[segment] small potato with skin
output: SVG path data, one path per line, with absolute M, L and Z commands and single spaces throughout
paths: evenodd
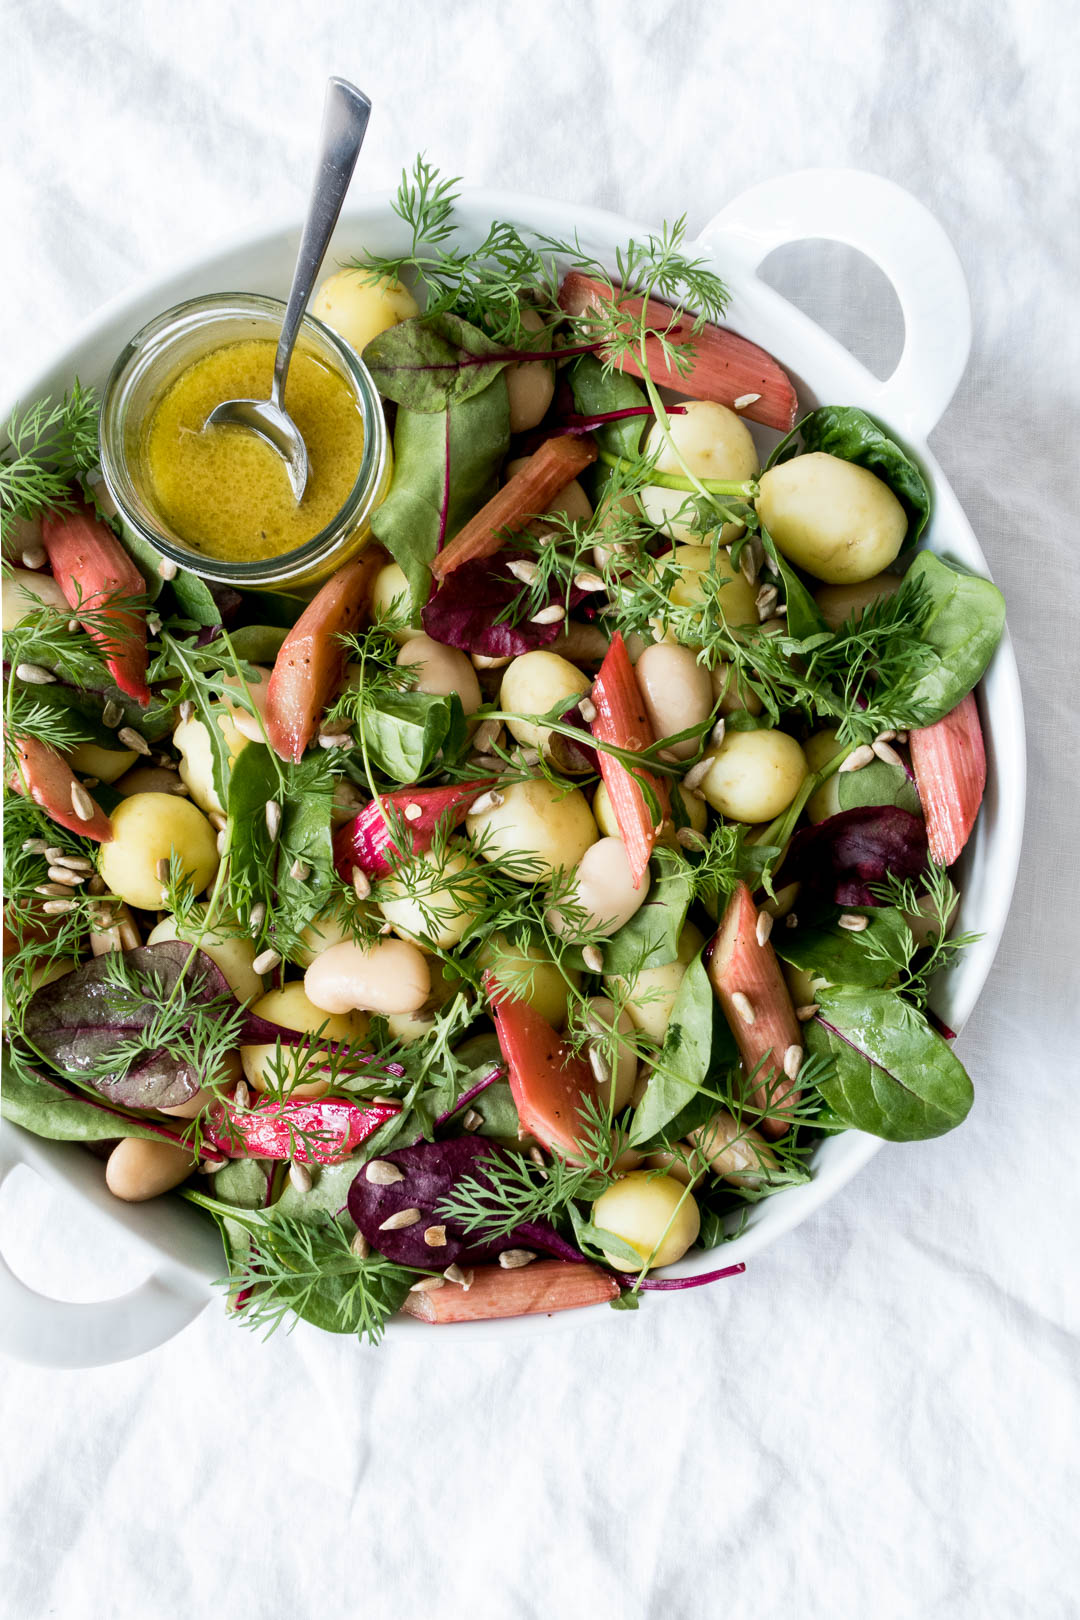
M 379 886 L 379 909 L 396 934 L 445 950 L 459 943 L 475 919 L 475 906 L 484 903 L 478 860 L 460 841 L 454 841 L 440 859 L 431 850 L 416 855 L 401 875 L 388 876 Z
M 711 682 L 714 705 L 718 705 L 722 717 L 744 710 L 752 716 L 760 714 L 762 707 L 761 700 L 755 692 L 741 682 L 733 665 L 721 660 L 711 672 Z
M 543 946 L 537 943 L 522 945 L 511 942 L 506 935 L 497 934 L 483 944 L 477 956 L 477 965 L 483 969 L 494 969 L 498 978 L 556 1029 L 563 1028 L 567 1020 L 570 991 L 580 989 L 581 975 L 577 970 L 568 968 L 560 970 Z
M 261 666 L 253 665 L 254 677 L 244 683 L 257 712 L 253 715 L 248 708 L 229 701 L 230 691 L 242 691 L 244 687 L 236 675 L 226 675 L 223 680 L 223 709 L 237 732 L 246 739 L 260 744 L 266 742 L 265 725 L 266 705 L 271 671 Z
M 570 937 L 582 937 L 597 932 L 609 938 L 636 914 L 649 893 L 650 881 L 647 872 L 635 890 L 625 846 L 619 837 L 605 837 L 592 844 L 585 852 L 577 866 L 564 901 L 566 912 L 557 907 L 548 912 L 548 920 L 556 933 Z
M 547 713 L 558 704 L 564 712 L 590 692 L 592 683 L 588 676 L 560 655 L 543 650 L 534 650 L 513 658 L 503 674 L 498 707 L 515 717 L 505 722 L 512 735 L 525 746 L 548 752 L 551 736 L 551 729 L 516 717 L 520 715 Z
M 579 789 L 562 790 L 542 777 L 501 787 L 501 803 L 467 817 L 466 825 L 470 838 L 483 840 L 480 851 L 484 858 L 497 864 L 516 856 L 510 875 L 528 884 L 551 877 L 556 870 L 574 868 L 599 835 L 589 804 Z
M 893 563 L 907 535 L 908 519 L 903 507 L 887 485 L 866 468 L 820 451 L 795 457 L 768 470 L 761 478 L 756 510 L 778 548 L 788 560 L 829 585 L 866 582 Z
M 178 721 L 173 733 L 173 742 L 180 754 L 179 774 L 193 801 L 202 811 L 224 814 L 225 810 L 215 786 L 212 745 L 206 724 L 199 718 Z M 228 751 L 230 768 L 249 740 L 234 724 L 228 707 L 223 704 L 215 714 L 215 721 L 224 736 Z
M 668 738 L 692 726 L 704 724 L 710 717 L 713 707 L 712 683 L 709 672 L 697 659 L 692 649 L 675 643 L 660 642 L 644 648 L 635 667 L 636 678 L 657 740 Z M 677 758 L 686 759 L 695 753 L 698 745 L 693 738 L 667 745 Z
M 2 628 L 4 632 L 15 629 L 26 617 L 40 612 L 44 606 L 66 614 L 71 611 L 61 588 L 51 574 L 13 567 L 2 578 Z
M 756 592 L 739 570 L 733 568 L 727 551 L 720 547 L 714 555 L 712 547 L 701 545 L 681 545 L 658 559 L 652 575 L 658 581 L 662 579 L 666 568 L 674 568 L 677 577 L 670 590 L 670 602 L 677 608 L 700 608 L 694 622 L 699 625 L 704 613 L 717 613 L 730 628 L 758 623 Z M 707 595 L 712 578 L 723 582 L 714 598 Z M 669 629 L 661 638 L 674 643 L 674 636 Z M 655 627 L 658 633 L 663 629 L 657 620 Z
M 320 285 L 311 306 L 311 312 L 335 331 L 359 354 L 380 333 L 420 313 L 416 300 L 405 285 L 391 276 L 374 277 L 363 271 L 343 268 L 329 277 Z
M 155 1141 L 131 1137 L 119 1142 L 110 1154 L 106 1165 L 105 1178 L 108 1189 L 115 1197 L 128 1202 L 142 1202 L 161 1195 L 177 1187 L 191 1175 L 197 1165 L 190 1151 L 167 1141 Z
M 601 1051 L 609 1059 L 617 1051 L 617 1061 L 612 1079 L 610 1100 L 601 1090 L 601 1101 L 618 1115 L 629 1103 L 636 1083 L 638 1064 L 636 1047 L 630 1039 L 634 1031 L 634 1023 L 624 1008 L 617 1013 L 615 1004 L 606 996 L 593 996 L 587 1002 L 586 1025 L 601 1030 L 598 1043 Z M 610 1033 L 614 1030 L 619 1038 L 616 1047 Z
M 839 789 L 839 776 L 834 772 L 813 794 L 807 802 L 806 811 L 809 821 L 816 824 L 840 812 Z M 835 729 L 827 728 L 811 736 L 802 745 L 809 769 L 816 773 L 841 750 Z
M 139 756 L 134 750 L 104 748 L 94 743 L 87 742 L 79 745 L 67 756 L 72 770 L 81 776 L 93 776 L 108 784 L 113 784 L 134 765 Z
M 658 422 L 650 429 L 645 447 L 649 453 L 657 452 L 656 470 L 662 474 L 684 476 L 687 468 L 699 479 L 743 482 L 756 476 L 760 465 L 756 447 L 747 426 L 737 414 L 721 404 L 708 401 L 688 401 L 684 413 L 670 417 L 670 442 Z M 649 485 L 640 492 L 641 505 L 649 521 L 676 540 L 689 541 L 700 538 L 687 515 L 680 515 L 694 498 L 694 493 Z M 743 524 L 725 523 L 721 533 L 722 543 L 729 544 L 743 532 Z
M 613 981 L 622 991 L 622 1004 L 635 1027 L 659 1045 L 663 1043 L 677 996 L 688 966 L 704 945 L 704 936 L 694 924 L 687 923 L 680 934 L 676 959 L 672 962 L 639 970 L 631 981 L 617 977 Z
M 378 618 L 391 619 L 401 625 L 392 631 L 393 639 L 403 644 L 412 637 L 424 634 L 422 625 L 418 623 L 403 623 L 410 617 L 412 593 L 408 580 L 399 564 L 391 562 L 381 568 L 374 578 L 371 596 L 371 613 L 373 620 Z
M 765 1186 L 779 1167 L 775 1153 L 758 1131 L 744 1124 L 738 1123 L 729 1112 L 721 1110 L 705 1125 L 689 1133 L 689 1140 L 695 1150 L 707 1160 L 712 1171 L 736 1187 L 755 1189 Z
M 593 1225 L 620 1238 L 639 1254 L 641 1265 L 647 1265 L 649 1269 L 670 1264 L 680 1259 L 697 1239 L 700 1229 L 700 1213 L 694 1197 L 673 1176 L 641 1170 L 630 1172 L 607 1189 L 592 1205 L 591 1220 Z M 623 1271 L 640 1269 L 620 1254 L 605 1251 L 605 1258 L 613 1268 Z
M 338 914 L 332 912 L 318 915 L 309 922 L 300 934 L 300 944 L 289 953 L 288 960 L 299 967 L 307 968 L 320 953 L 331 946 L 353 938 L 353 933 Z
M 543 516 L 539 515 L 526 526 L 529 532 L 538 536 L 551 532 L 552 524 L 544 522 L 544 517 L 561 519 L 570 522 L 583 523 L 592 517 L 593 509 L 585 490 L 577 479 L 573 479 L 554 497 Z M 508 462 L 504 469 L 504 481 L 507 481 L 525 466 L 530 458 L 518 457 Z
M 509 402 L 509 424 L 511 433 L 525 432 L 537 426 L 546 413 L 554 395 L 555 383 L 555 366 L 551 360 L 517 362 L 505 368 L 504 374 Z M 527 332 L 538 334 L 545 330 L 545 323 L 536 310 L 524 309 L 521 315 L 522 324 Z
M 474 714 L 482 702 L 480 685 L 473 665 L 465 653 L 436 641 L 424 634 L 411 637 L 403 644 L 396 660 L 397 666 L 416 674 L 415 690 L 430 695 L 457 695 L 467 716 Z
M 867 580 L 852 584 L 825 585 L 815 592 L 814 599 L 828 627 L 836 631 L 851 617 L 861 617 L 868 605 L 892 596 L 898 591 L 903 581 L 901 576 L 893 573 L 879 573 Z
M 159 862 L 176 855 L 180 868 L 190 878 L 195 896 L 203 892 L 215 876 L 219 862 L 214 829 L 199 809 L 187 799 L 160 793 L 142 793 L 122 800 L 111 816 L 113 840 L 101 846 L 100 874 L 108 890 L 130 905 L 147 910 L 157 910 L 162 901 L 162 882 L 157 870 Z
M 359 1010 L 384 1015 L 415 1013 L 421 1009 L 431 994 L 431 977 L 426 957 L 416 945 L 402 939 L 384 938 L 369 945 L 350 941 L 340 943 L 321 953 L 307 970 L 304 982 L 305 991 L 312 1003 L 327 1012 L 338 1013 Z
M 255 942 L 246 936 L 231 935 L 225 930 L 209 929 L 200 934 L 201 920 L 179 933 L 176 918 L 169 917 L 155 925 L 147 937 L 147 945 L 183 938 L 184 942 L 196 945 L 218 966 L 239 1001 L 244 1002 L 262 994 L 264 987 L 262 977 L 254 971 L 253 964 L 258 951 Z
M 712 763 L 700 786 L 709 805 L 726 818 L 751 824 L 768 822 L 783 812 L 795 797 L 808 773 L 807 761 L 799 744 L 786 733 L 776 730 L 728 732 L 720 746 L 708 753 Z
M 370 1022 L 364 1014 L 355 1011 L 332 1015 L 314 1005 L 307 995 L 303 982 L 294 981 L 261 997 L 252 1007 L 252 1012 L 284 1028 L 305 1033 L 321 1030 L 326 1041 L 356 1044 L 365 1039 Z M 283 1045 L 278 1063 L 276 1043 L 242 1045 L 240 1052 L 245 1077 L 256 1090 L 263 1092 L 271 1088 L 286 1090 L 292 1098 L 318 1097 L 325 1093 L 329 1082 L 318 1076 L 323 1060 L 323 1049 L 308 1050 L 305 1064 L 300 1053 Z
M 825 977 L 810 970 L 797 967 L 793 963 L 781 962 L 782 970 L 794 1007 L 807 1006 L 815 1004 L 818 990 L 830 987 L 830 981 Z

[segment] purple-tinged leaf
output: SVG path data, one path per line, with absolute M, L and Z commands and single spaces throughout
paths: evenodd
M 665 1278 L 648 1276 L 634 1281 L 634 1291 L 681 1291 L 697 1288 L 745 1272 L 745 1264 L 740 1263 L 723 1269 L 681 1278 Z
M 509 570 L 508 563 L 523 554 L 500 553 L 499 558 L 467 561 L 451 572 L 423 608 L 423 626 L 430 637 L 448 646 L 489 657 L 512 657 L 549 645 L 564 631 L 564 623 L 536 624 L 530 618 L 515 624 L 504 617 L 514 605 L 528 603 L 529 591 Z M 568 603 L 571 609 L 581 601 L 586 593 L 573 589 Z M 553 591 L 547 602 L 561 601 Z
M 879 905 L 870 886 L 882 883 L 890 873 L 901 879 L 920 877 L 927 863 L 927 833 L 922 818 L 895 806 L 863 806 L 840 813 L 795 834 L 776 881 L 782 885 L 798 880 L 812 897 L 844 907 Z

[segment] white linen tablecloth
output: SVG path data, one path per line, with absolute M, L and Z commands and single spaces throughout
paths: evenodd
M 972 283 L 976 337 L 970 369 L 933 441 L 1007 595 L 1027 701 L 1031 782 L 1024 860 L 1009 928 L 979 1008 L 959 1046 L 978 1086 L 966 1127 L 938 1142 L 886 1150 L 832 1204 L 731 1281 L 531 1344 L 462 1347 L 440 1334 L 373 1352 L 304 1329 L 262 1345 L 211 1308 L 182 1337 L 139 1361 L 76 1375 L 4 1366 L 3 1610 L 12 1620 L 358 1614 L 473 1620 L 542 1616 L 970 1617 L 1054 1619 L 1079 1613 L 1077 1555 L 1077 1011 L 1078 577 L 1076 561 L 1080 231 L 1075 180 L 1080 133 L 1076 8 L 1049 0 L 681 4 L 594 0 L 240 4 L 240 0 L 4 0 L 0 68 L 3 370 L 17 380 L 106 297 L 261 218 L 304 206 L 325 75 L 354 77 L 376 102 L 358 184 L 389 187 L 418 148 L 466 180 L 580 199 L 656 224 L 687 209 L 692 232 L 747 183 L 807 164 L 863 165 L 905 184 L 935 211 L 957 244 Z M 5 1245 L 23 1274 L 71 1298 L 96 1298 L 137 1281 L 141 1262 L 26 1175 L 3 1195 Z M 887 370 L 899 342 L 892 296 L 846 251 L 807 248 L 777 257 L 772 279 L 870 361 Z

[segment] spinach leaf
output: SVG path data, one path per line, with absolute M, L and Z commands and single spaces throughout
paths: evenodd
M 925 529 L 931 509 L 930 492 L 919 468 L 898 444 L 866 413 L 854 407 L 824 406 L 811 413 L 798 426 L 805 451 L 826 453 L 864 467 L 886 482 L 908 515 L 907 545 L 916 544 Z
M 590 417 L 611 412 L 645 407 L 648 403 L 644 391 L 628 374 L 615 370 L 608 372 L 594 355 L 583 355 L 573 362 L 567 373 L 577 409 L 582 416 Z M 644 429 L 650 425 L 648 417 L 638 416 L 605 424 L 594 430 L 593 435 L 600 450 L 606 453 L 635 459 L 639 453 Z
M 248 624 L 232 630 L 229 636 L 237 657 L 246 662 L 263 665 L 272 665 L 288 632 L 286 628 L 268 624 Z
M 509 406 L 505 382 L 498 377 L 486 389 L 468 399 L 453 403 L 447 412 L 421 413 L 399 408 L 394 437 L 395 468 L 389 494 L 372 518 L 372 530 L 406 574 L 412 592 L 411 613 L 418 616 L 431 591 L 430 565 L 439 550 L 496 493 L 498 471 L 509 447 Z
M 922 807 L 915 785 L 902 767 L 883 761 L 876 760 L 859 770 L 837 774 L 837 797 L 841 811 L 867 806 L 895 806 L 914 815 L 921 815 Z
M 828 627 L 811 593 L 792 566 L 778 549 L 763 523 L 759 531 L 766 554 L 773 562 L 779 574 L 787 607 L 787 624 L 789 633 L 800 640 L 828 633 Z
M 963 1122 L 973 1102 L 973 1087 L 964 1068 L 945 1040 L 933 1030 L 920 1012 L 892 991 L 880 989 L 823 989 L 818 997 L 821 1013 L 806 1026 L 807 1047 L 812 1054 L 831 1056 L 836 1064 L 833 1078 L 820 1082 L 818 1088 L 831 1114 L 848 1126 L 891 1141 L 923 1140 L 943 1134 Z
M 400 406 L 419 413 L 444 413 L 452 404 L 469 399 L 486 388 L 516 356 L 457 314 L 445 310 L 432 316 L 408 319 L 378 334 L 365 348 L 362 355 L 381 395 Z
M 41 1137 L 52 1140 L 89 1142 L 128 1137 L 179 1142 L 184 1126 L 184 1121 L 146 1121 L 112 1106 L 102 1098 L 71 1089 L 57 1078 L 40 1073 L 21 1063 L 11 1062 L 6 1052 L 2 1059 L 2 1092 L 0 1102 L 3 1117 Z
M 1001 637 L 1005 616 L 1005 603 L 1001 592 L 988 580 L 961 571 L 926 550 L 915 558 L 906 577 L 918 580 L 929 601 L 928 615 L 919 637 L 935 656 L 909 693 L 909 702 L 925 706 L 931 717 L 924 722 L 928 725 L 948 714 L 972 690 L 984 672 Z
M 635 1147 L 654 1138 L 684 1109 L 698 1098 L 711 1066 L 716 1018 L 716 1000 L 700 955 L 688 967 L 677 994 L 660 1057 L 633 1119 L 630 1141 Z
M 332 839 L 333 775 L 327 755 L 310 754 L 294 767 L 275 762 L 265 745 L 250 743 L 240 752 L 229 778 L 227 805 L 230 822 L 231 877 L 234 887 L 248 889 L 253 901 L 261 898 L 272 912 L 277 948 L 287 950 L 291 942 L 325 905 L 332 886 Z M 277 838 L 272 842 L 266 825 L 265 806 L 271 798 L 282 804 L 282 818 Z M 310 869 L 304 882 L 291 875 L 297 860 Z M 285 773 L 286 787 L 282 788 L 281 773 Z
M 183 617 L 204 628 L 216 627 L 222 625 L 222 614 L 218 599 L 213 589 L 196 575 L 185 569 L 180 569 L 171 582 L 172 591 Z
M 466 722 L 460 699 L 455 695 L 436 695 L 417 692 L 384 695 L 377 704 L 364 707 L 361 719 L 366 743 L 372 762 L 388 777 L 401 784 L 416 784 L 438 758 L 445 763 L 453 762 L 468 740 Z
M 914 947 L 910 931 L 902 913 L 894 908 L 879 908 L 870 913 L 867 929 L 857 934 L 834 926 L 775 930 L 772 938 L 778 957 L 794 966 L 824 977 L 833 986 L 876 988 L 884 986 L 900 966 L 910 958 Z
M 119 518 L 111 519 L 105 518 L 144 577 L 146 599 L 149 604 L 155 602 L 163 589 L 165 582 L 159 571 L 161 559 L 160 553 L 147 541 Z M 100 516 L 104 516 L 95 497 L 91 493 L 91 498 Z
M 651 864 L 652 885 L 645 901 L 631 919 L 614 934 L 604 950 L 604 972 L 629 978 L 644 968 L 657 967 L 674 961 L 678 954 L 678 943 L 692 898 L 692 887 L 683 860 L 669 852 L 659 849 L 654 854 Z

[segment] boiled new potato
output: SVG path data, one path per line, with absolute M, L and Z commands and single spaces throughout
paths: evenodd
M 889 597 L 898 591 L 903 582 L 902 576 L 891 573 L 881 573 L 859 583 L 821 586 L 815 593 L 814 599 L 829 629 L 837 630 L 852 616 L 860 617 L 870 604 Z
M 45 606 L 65 613 L 69 611 L 69 606 L 59 585 L 51 575 L 21 568 L 11 568 L 2 578 L 2 628 L 5 632 L 14 629 L 24 618 L 40 611 Z
M 703 799 L 682 790 L 676 783 L 671 785 L 673 813 L 677 804 L 681 813 L 679 825 L 687 825 L 696 832 L 704 832 L 707 825 L 707 807 Z M 602 780 L 596 788 L 592 803 L 593 814 L 601 834 L 605 837 L 621 837 L 620 830 L 610 800 L 606 784 Z M 671 843 L 674 838 L 674 822 L 666 823 L 665 832 L 661 842 Z
M 687 471 L 702 480 L 746 482 L 757 474 L 760 464 L 755 444 L 745 423 L 728 407 L 708 401 L 687 401 L 684 414 L 670 417 L 670 441 L 658 422 L 651 428 L 644 447 L 649 454 L 656 453 L 655 469 L 662 474 L 685 476 Z M 688 504 L 694 500 L 695 492 L 668 489 L 657 485 L 640 490 L 640 501 L 646 516 L 656 527 L 682 542 L 700 538 L 700 529 L 695 530 Z M 721 542 L 729 544 L 742 533 L 743 525 L 728 522 L 721 530 Z
M 554 395 L 555 383 L 555 365 L 549 360 L 517 362 L 507 367 L 504 372 L 509 400 L 509 424 L 511 433 L 525 432 L 537 426 L 545 415 Z M 522 324 L 526 331 L 536 334 L 545 331 L 545 323 L 536 310 L 524 309 L 521 316 Z
M 79 745 L 68 755 L 68 761 L 74 771 L 81 775 L 96 777 L 99 781 L 112 784 L 132 767 L 139 756 L 134 750 L 104 748 L 94 743 L 87 742 Z
M 445 965 L 438 957 L 428 956 L 428 962 L 431 984 L 430 994 L 424 1005 L 417 1012 L 392 1014 L 387 1017 L 387 1029 L 392 1038 L 406 1045 L 429 1035 L 435 1026 L 437 1013 L 451 998 L 461 986 L 460 979 L 446 971 Z
M 411 622 L 412 591 L 407 578 L 399 564 L 391 562 L 383 566 L 376 575 L 373 583 L 371 597 L 371 613 L 373 619 L 380 618 L 392 620 L 398 627 L 392 631 L 393 638 L 402 644 L 414 636 L 423 634 L 422 624 Z
M 191 720 L 179 720 L 173 732 L 173 742 L 180 754 L 179 774 L 195 804 L 204 811 L 224 814 L 225 809 L 217 792 L 214 780 L 212 744 L 206 724 L 194 716 Z M 215 715 L 215 721 L 224 736 L 228 751 L 230 768 L 249 740 L 235 726 L 229 708 L 223 704 Z
M 740 570 L 733 568 L 728 551 L 700 545 L 680 545 L 657 560 L 652 577 L 658 581 L 666 568 L 674 567 L 678 574 L 669 594 L 673 607 L 700 609 L 693 622 L 699 624 L 704 613 L 716 613 L 731 627 L 758 623 L 755 588 L 748 583 Z M 723 582 L 715 596 L 711 595 L 713 579 Z M 662 640 L 673 642 L 675 638 L 671 631 L 662 634 Z M 653 625 L 659 636 L 664 629 L 658 619 Z
M 638 1062 L 637 1050 L 632 1037 L 634 1029 L 633 1021 L 625 1009 L 617 1011 L 614 1003 L 606 996 L 593 996 L 588 999 L 585 1010 L 585 1024 L 598 1039 L 599 1050 L 610 1063 L 615 1058 L 610 1100 L 601 1090 L 601 1101 L 618 1115 L 630 1102 L 637 1076 Z M 618 1039 L 612 1040 L 613 1030 Z
M 432 850 L 416 855 L 401 875 L 387 877 L 379 886 L 379 910 L 398 935 L 407 939 L 416 939 L 444 950 L 459 943 L 473 922 L 477 906 L 483 903 L 483 883 L 476 858 L 460 841 L 454 841 L 439 858 Z
M 483 944 L 476 958 L 480 968 L 494 970 L 501 983 L 516 996 L 525 1001 L 554 1028 L 561 1029 L 567 1020 L 570 991 L 580 989 L 581 975 L 576 969 L 558 967 L 547 951 L 538 943 L 516 944 L 502 934 L 496 934 Z
M 718 705 L 720 715 L 725 717 L 740 710 L 744 710 L 754 717 L 761 712 L 762 704 L 757 694 L 740 680 L 734 666 L 730 663 L 720 660 L 711 672 L 711 680 L 714 704 Z
M 729 731 L 720 745 L 706 754 L 713 762 L 699 786 L 710 806 L 728 819 L 749 823 L 768 822 L 785 810 L 795 797 L 808 772 L 807 760 L 799 744 L 787 734 L 778 730 Z
M 901 504 L 886 484 L 867 469 L 822 451 L 795 457 L 765 472 L 761 478 L 756 510 L 779 550 L 793 563 L 829 585 L 867 581 L 888 567 L 898 555 L 907 533 L 908 519 Z
M 261 666 L 253 665 L 254 676 L 242 683 L 235 674 L 224 675 L 223 684 L 223 708 L 237 731 L 248 740 L 265 744 L 266 736 L 264 728 L 268 690 L 271 671 Z M 229 701 L 230 690 L 242 690 L 245 685 L 256 710 L 255 715 L 247 708 Z
M 146 944 L 180 939 L 187 943 L 197 945 L 218 967 L 239 1001 L 244 1002 L 262 994 L 264 987 L 262 977 L 254 971 L 253 964 L 258 951 L 255 942 L 247 936 L 232 936 L 220 929 L 208 929 L 200 934 L 201 921 L 193 922 L 180 933 L 175 917 L 169 917 L 156 924 L 147 937 Z
M 838 773 L 833 773 L 813 794 L 807 802 L 806 811 L 809 820 L 815 824 L 840 812 Z M 828 728 L 811 736 L 802 745 L 809 769 L 815 773 L 831 760 L 840 749 L 835 729 Z
M 644 1171 L 633 1171 L 615 1182 L 593 1203 L 591 1217 L 593 1226 L 620 1238 L 639 1254 L 640 1260 L 638 1267 L 620 1254 L 604 1251 L 608 1263 L 618 1270 L 631 1271 L 646 1265 L 650 1268 L 675 1263 L 697 1239 L 700 1228 L 700 1214 L 694 1196 L 672 1176 Z
M 538 778 L 501 787 L 497 796 L 500 802 L 467 817 L 466 827 L 485 859 L 504 866 L 508 875 L 528 884 L 552 876 L 556 870 L 573 868 L 598 837 L 597 827 L 587 801 L 579 789 L 561 790 L 545 779 Z
M 639 970 L 631 981 L 616 977 L 613 982 L 619 987 L 621 1001 L 634 1026 L 658 1045 L 662 1045 L 678 993 L 688 966 L 704 945 L 704 936 L 694 924 L 687 923 L 680 934 L 676 958 L 672 962 Z
M 359 353 L 380 333 L 420 313 L 418 304 L 410 291 L 398 280 L 389 276 L 375 277 L 367 272 L 345 268 L 328 277 L 320 286 L 311 305 L 311 312 L 334 330 Z
M 370 1020 L 361 1012 L 330 1014 L 316 1007 L 307 996 L 302 982 L 297 981 L 267 993 L 251 1007 L 253 1013 L 289 1030 L 310 1033 L 320 1030 L 328 1041 L 358 1043 L 366 1037 Z M 303 1077 L 316 1075 L 324 1057 L 324 1049 L 308 1049 L 306 1062 L 296 1049 L 282 1046 L 280 1063 L 276 1062 L 276 1043 L 242 1045 L 240 1053 L 244 1073 L 251 1086 L 260 1091 L 283 1088 L 295 1097 L 317 1097 L 326 1091 L 328 1082 L 324 1079 Z
M 546 511 L 547 518 L 559 518 L 568 523 L 582 523 L 591 518 L 593 509 L 585 490 L 577 479 L 573 479 L 553 498 Z M 530 457 L 518 457 L 508 462 L 504 469 L 504 480 L 508 480 L 528 464 Z M 551 525 L 538 516 L 526 526 L 530 532 L 539 536 L 550 531 Z
M 410 671 L 415 677 L 414 690 L 431 695 L 457 695 L 467 716 L 475 713 L 482 703 L 482 694 L 475 670 L 469 658 L 464 652 L 437 642 L 424 633 L 409 638 L 403 645 L 396 660 L 397 666 Z
M 636 664 L 635 673 L 656 740 L 667 738 L 708 720 L 712 712 L 714 699 L 710 674 L 691 648 L 673 643 L 661 642 L 645 647 Z M 686 759 L 696 752 L 699 742 L 692 738 L 667 746 L 680 759 Z
M 101 845 L 100 874 L 108 890 L 131 906 L 154 911 L 161 905 L 163 887 L 157 864 L 175 855 L 182 871 L 190 878 L 194 895 L 202 893 L 214 878 L 219 864 L 215 831 L 201 811 L 188 799 L 161 793 L 139 793 L 123 800 L 111 814 L 112 841 Z
M 556 933 L 580 939 L 596 932 L 609 938 L 634 916 L 648 895 L 650 882 L 647 872 L 641 879 L 638 888 L 634 887 L 625 845 L 620 837 L 604 837 L 592 844 L 585 852 L 575 869 L 570 883 L 558 906 L 548 913 L 548 921 Z
M 513 658 L 503 674 L 498 706 L 515 717 L 506 722 L 511 734 L 525 746 L 547 752 L 552 734 L 549 728 L 518 718 L 522 714 L 546 714 L 557 705 L 564 712 L 590 692 L 592 683 L 589 677 L 568 660 L 553 652 L 534 650 Z
M 298 966 L 305 968 L 324 950 L 331 946 L 353 938 L 353 931 L 335 911 L 334 913 L 321 913 L 313 918 L 300 933 L 300 942 L 289 954 L 288 959 Z

